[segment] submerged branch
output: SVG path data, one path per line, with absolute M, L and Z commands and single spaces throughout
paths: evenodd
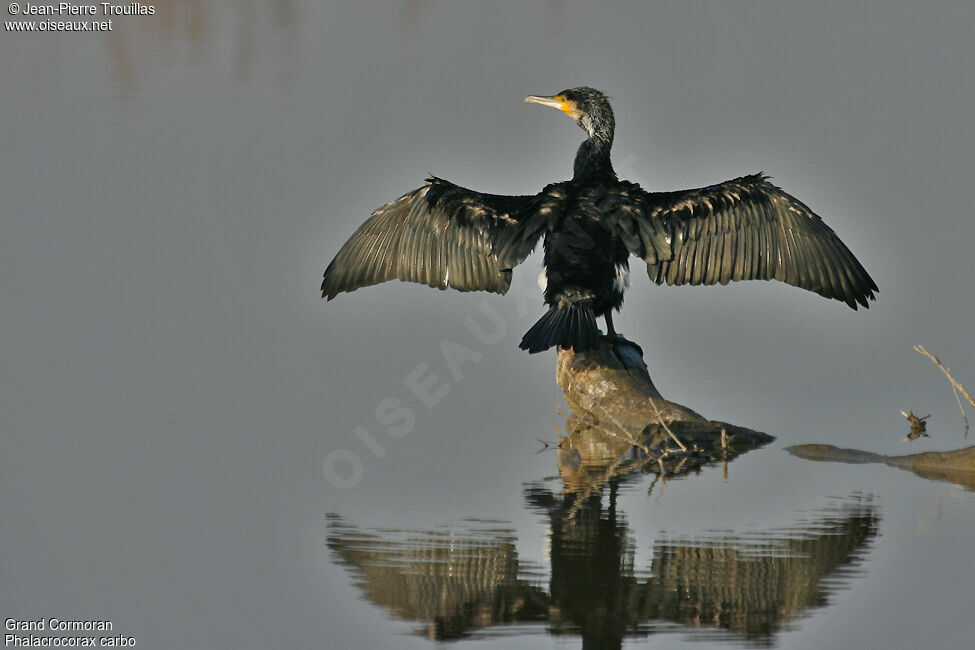
M 900 456 L 889 456 L 851 449 L 838 448 L 832 445 L 806 444 L 785 448 L 790 454 L 810 461 L 850 463 L 856 464 L 867 463 L 879 463 L 910 471 L 926 479 L 950 482 L 967 488 L 971 490 L 975 489 L 975 446 L 949 452 L 929 452 Z

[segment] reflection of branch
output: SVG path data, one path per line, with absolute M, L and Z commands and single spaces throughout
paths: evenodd
M 831 445 L 813 444 L 806 444 L 786 448 L 786 451 L 795 456 L 812 461 L 849 463 L 853 464 L 878 463 L 900 468 L 914 473 L 926 479 L 949 482 L 975 491 L 975 446 L 948 452 L 927 452 L 898 456 L 889 456 L 852 449 L 841 449 Z

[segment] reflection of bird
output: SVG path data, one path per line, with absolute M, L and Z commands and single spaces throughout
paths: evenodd
M 520 347 L 536 353 L 557 345 L 581 351 L 599 346 L 596 316 L 605 316 L 609 337 L 615 338 L 611 311 L 620 309 L 628 279 L 628 256 L 635 255 L 646 261 L 650 278 L 658 284 L 725 284 L 732 280 L 775 279 L 847 303 L 850 307 L 867 306 L 878 286 L 830 228 L 806 206 L 756 174 L 699 189 L 663 193 L 647 192 L 632 183 L 618 180 L 609 158 L 614 135 L 614 116 L 604 93 L 582 86 L 551 96 L 528 96 L 525 101 L 560 109 L 589 134 L 576 152 L 573 180 L 550 185 L 534 196 L 501 196 L 467 190 L 437 177 L 378 210 L 349 239 L 325 271 L 321 293 L 330 300 L 339 293 L 394 279 L 422 283 L 442 289 L 508 291 L 512 269 L 529 255 L 540 237 L 544 237 L 544 269 L 539 279 L 549 311 L 525 334 Z
M 722 531 L 701 537 L 667 536 L 652 543 L 639 542 L 620 504 L 620 493 L 641 476 L 632 474 L 595 485 L 589 495 L 563 490 L 554 493 L 544 482 L 526 484 L 525 497 L 529 510 L 547 519 L 547 566 L 519 557 L 516 533 L 493 522 L 477 521 L 425 530 L 367 529 L 332 512 L 327 515 L 327 544 L 334 562 L 348 570 L 362 597 L 385 610 L 393 618 L 421 623 L 417 631 L 437 640 L 468 638 L 476 631 L 481 638 L 504 638 L 506 647 L 521 645 L 510 635 L 543 634 L 582 637 L 582 648 L 621 648 L 627 639 L 682 630 L 714 640 L 714 633 L 726 629 L 752 647 L 776 647 L 779 633 L 790 622 L 831 604 L 837 593 L 854 581 L 878 534 L 881 514 L 870 498 L 853 497 L 835 502 L 828 510 L 807 514 L 790 527 L 751 532 Z M 637 557 L 636 548 L 646 548 L 652 555 L 645 559 Z M 685 466 L 675 470 L 681 476 L 693 471 Z

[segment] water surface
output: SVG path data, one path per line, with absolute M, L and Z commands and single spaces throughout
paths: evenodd
M 975 576 L 970 543 L 975 517 L 971 489 L 884 466 L 814 463 L 787 455 L 786 446 L 819 442 L 892 456 L 963 445 L 961 416 L 947 381 L 912 345 L 923 344 L 974 389 L 971 177 L 975 162 L 973 12 L 967 3 L 909 7 L 878 3 L 788 7 L 743 3 L 593 5 L 554 1 L 516 10 L 502 3 L 389 2 L 347 7 L 299 0 L 264 3 L 195 1 L 160 4 L 154 17 L 118 18 L 111 34 L 3 34 L 0 40 L 1 341 L 0 612 L 14 618 L 109 619 L 143 648 L 430 648 L 434 638 L 482 648 L 676 645 L 808 647 L 967 647 L 975 632 L 966 608 Z M 582 132 L 558 115 L 521 101 L 583 83 L 611 94 L 619 123 L 613 160 L 620 175 L 655 190 L 695 187 L 762 170 L 826 218 L 880 284 L 879 300 L 861 312 L 773 282 L 711 288 L 652 287 L 637 263 L 617 329 L 641 345 L 659 391 L 707 416 L 777 436 L 767 447 L 666 479 L 641 471 L 584 481 L 537 440 L 554 441 L 566 423 L 551 354 L 528 356 L 516 344 L 541 312 L 537 254 L 517 270 L 511 296 L 462 294 L 394 283 L 321 302 L 317 291 L 323 267 L 372 209 L 416 187 L 430 172 L 483 191 L 522 194 L 567 177 Z M 428 406 L 403 381 L 417 372 L 448 388 Z M 908 444 L 901 409 L 928 415 L 930 437 Z M 443 360 L 445 340 L 475 353 L 456 375 Z M 392 431 L 375 413 L 407 408 L 412 424 Z M 504 327 L 490 340 L 476 337 L 465 319 L 488 326 L 499 313 Z

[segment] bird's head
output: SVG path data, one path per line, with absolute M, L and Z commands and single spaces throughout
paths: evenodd
M 532 95 L 525 98 L 525 102 L 557 108 L 565 113 L 571 118 L 592 137 L 597 135 L 612 134 L 614 127 L 614 117 L 608 98 L 604 93 L 589 87 L 577 87 L 565 90 L 553 96 L 540 96 Z

